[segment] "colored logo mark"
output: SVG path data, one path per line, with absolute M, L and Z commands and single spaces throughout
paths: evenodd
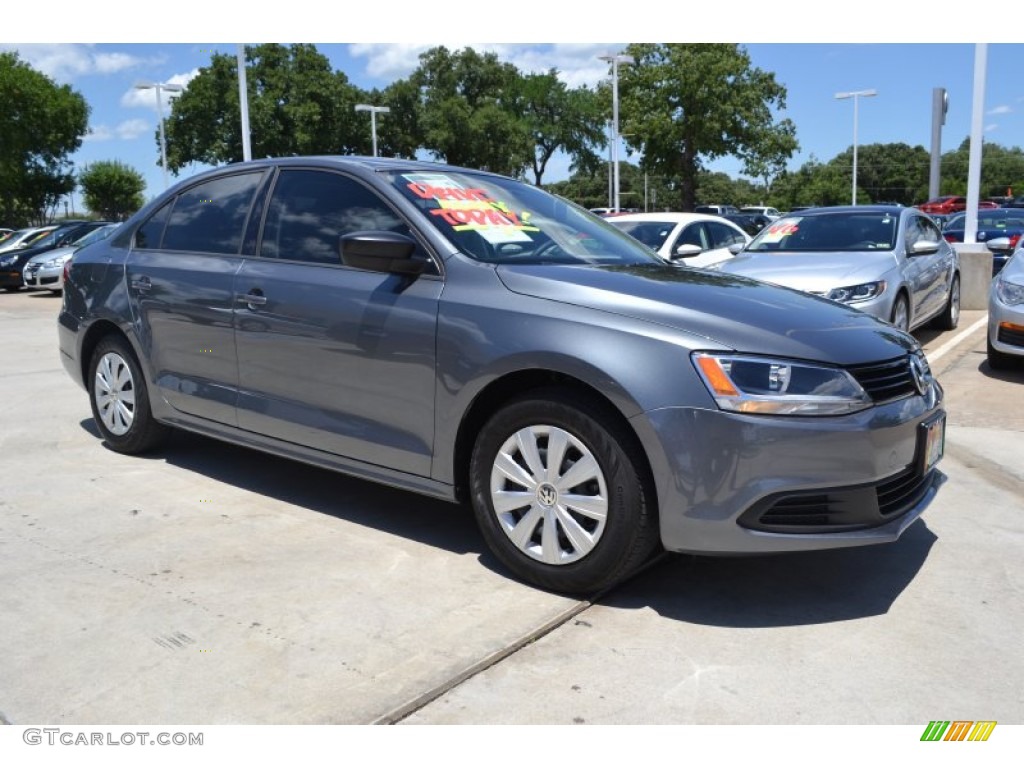
M 920 741 L 987 741 L 998 721 L 930 721 L 921 737 Z

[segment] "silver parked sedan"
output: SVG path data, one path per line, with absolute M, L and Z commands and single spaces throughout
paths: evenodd
M 112 237 L 76 253 L 67 276 L 58 325 L 62 363 L 87 393 L 99 434 L 113 450 L 130 454 L 155 449 L 172 426 L 432 496 L 471 504 L 486 543 L 511 573 L 546 588 L 580 593 L 612 585 L 637 569 L 659 546 L 671 551 L 725 554 L 814 550 L 894 541 L 922 514 L 940 487 L 945 417 L 942 393 L 915 338 L 850 307 L 753 280 L 669 263 L 608 223 L 530 184 L 474 170 L 397 159 L 324 157 L 270 159 L 231 165 L 179 183 L 141 210 Z
M 44 288 L 56 293 L 63 291 L 63 275 L 64 267 L 78 249 L 107 238 L 120 224 L 112 223 L 92 230 L 68 246 L 51 250 L 33 257 L 25 265 L 22 273 L 25 286 L 29 288 Z
M 989 294 L 987 360 L 992 369 L 1002 369 L 1024 364 L 1024 251 L 1019 244 L 1013 255 L 992 282 Z
M 904 330 L 912 330 L 933 319 L 943 330 L 956 328 L 960 311 L 960 269 L 957 251 L 945 241 L 932 218 L 915 209 L 892 206 L 859 206 L 809 209 L 779 220 L 766 228 L 736 257 L 712 268 L 782 285 L 834 300 L 881 318 Z

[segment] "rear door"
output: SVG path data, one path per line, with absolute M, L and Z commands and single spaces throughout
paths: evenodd
M 137 335 L 145 350 L 158 395 L 180 412 L 227 424 L 235 424 L 238 373 L 232 313 L 234 306 L 234 277 L 241 265 L 243 235 L 264 170 L 219 176 L 186 189 L 155 212 L 135 233 L 132 250 L 126 264 L 126 282 Z

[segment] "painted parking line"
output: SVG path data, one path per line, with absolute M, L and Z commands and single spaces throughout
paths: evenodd
M 930 364 L 935 363 L 945 355 L 954 349 L 965 339 L 987 324 L 987 315 L 979 319 L 969 327 L 958 334 L 934 351 L 926 354 L 927 358 Z

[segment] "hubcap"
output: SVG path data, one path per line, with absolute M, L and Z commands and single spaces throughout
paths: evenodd
M 608 508 L 607 488 L 602 471 L 592 452 L 572 434 L 555 426 L 537 425 L 521 429 L 508 438 L 497 453 L 492 467 L 490 493 L 493 509 L 502 530 L 519 550 L 533 559 L 551 565 L 563 565 L 577 561 L 587 555 L 597 544 L 604 530 Z
M 110 352 L 101 357 L 95 373 L 94 396 L 100 418 L 108 431 L 117 436 L 125 435 L 132 426 L 135 412 L 135 389 L 130 370 L 125 360 L 118 353 Z

